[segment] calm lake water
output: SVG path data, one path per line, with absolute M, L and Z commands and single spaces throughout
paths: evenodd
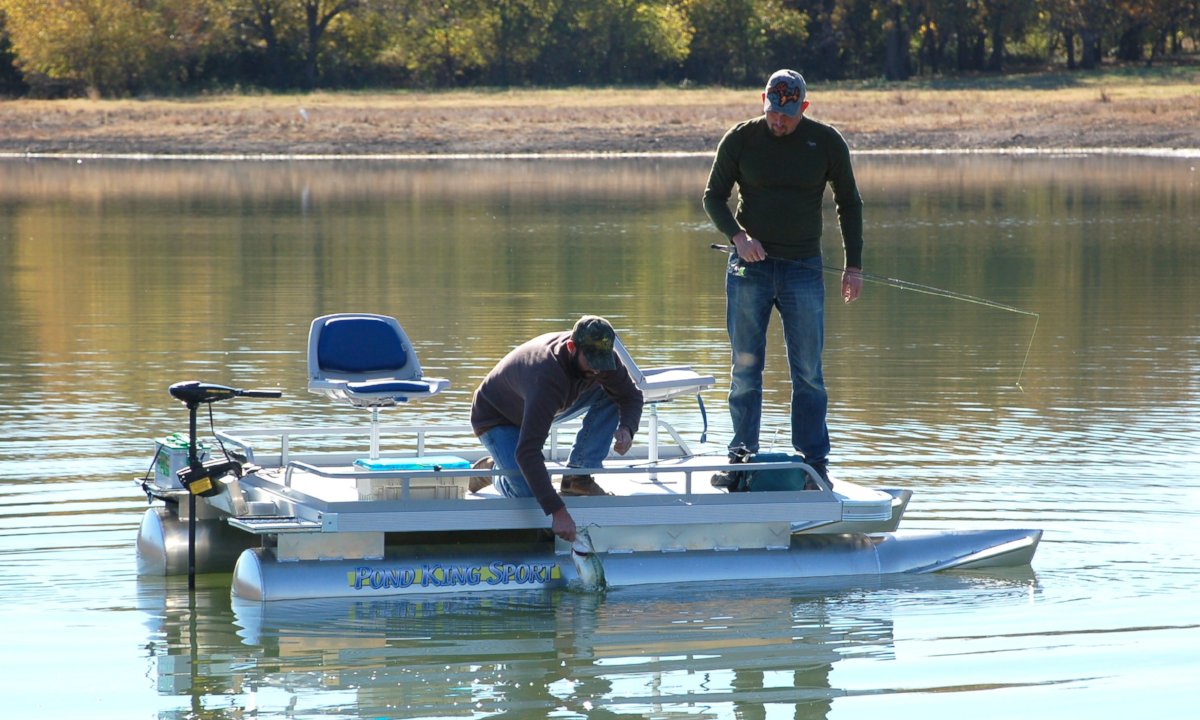
M 1046 534 L 1031 569 L 771 585 L 445 598 L 436 600 L 231 607 L 227 575 L 202 576 L 192 597 L 184 579 L 136 578 L 133 542 L 146 502 L 132 479 L 146 471 L 155 438 L 186 427 L 186 411 L 165 393 L 172 382 L 195 378 L 243 387 L 281 387 L 282 399 L 227 402 L 214 407 L 217 425 L 365 423 L 366 416 L 305 392 L 305 342 L 312 317 L 341 310 L 397 315 L 416 344 L 427 372 L 452 379 L 448 396 L 384 415 L 385 421 L 465 423 L 474 384 L 512 345 L 590 312 L 612 318 L 640 365 L 687 364 L 725 378 L 723 262 L 699 202 L 709 159 L 256 163 L 0 161 L 0 545 L 0 708 L 10 718 L 441 718 L 504 717 L 805 718 L 1191 718 L 1200 699 L 1200 556 L 1194 543 L 1200 512 L 1200 164 L 1195 158 L 863 155 L 856 162 L 867 210 L 867 271 L 990 301 L 985 305 L 871 283 L 858 303 L 842 306 L 830 274 L 826 363 L 835 476 L 915 490 L 905 528 L 1038 527 Z M 778 335 L 768 362 L 765 438 L 787 438 L 787 379 Z M 707 394 L 710 450 L 730 437 L 723 383 Z M 679 402 L 662 411 L 694 443 L 702 430 L 693 405 Z M 830 211 L 827 261 L 842 259 Z

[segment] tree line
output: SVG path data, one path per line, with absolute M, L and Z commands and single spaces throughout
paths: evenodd
M 1109 62 L 1170 62 L 1195 55 L 1200 44 L 1200 0 L 0 0 L 0 94 L 46 97 L 81 95 L 115 96 L 260 88 L 276 90 L 675 84 L 754 85 L 780 66 L 797 69 L 813 80 L 884 78 L 891 80 L 1062 65 L 1070 69 L 1092 69 Z

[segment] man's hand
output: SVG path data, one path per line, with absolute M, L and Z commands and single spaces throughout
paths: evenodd
M 564 506 L 552 514 L 552 530 L 554 534 L 567 542 L 574 542 L 577 534 L 576 525 L 572 517 Z
M 767 253 L 761 244 L 755 239 L 751 237 L 744 231 L 742 231 L 733 236 L 731 240 L 737 251 L 738 257 L 744 261 L 749 263 L 758 262 L 766 259 Z
M 841 282 L 842 295 L 844 303 L 850 303 L 856 300 L 860 296 L 863 281 L 861 268 L 851 267 L 846 267 L 843 272 Z
M 632 443 L 632 434 L 625 426 L 619 426 L 614 434 L 614 442 L 613 449 L 620 455 L 625 455 L 631 447 Z

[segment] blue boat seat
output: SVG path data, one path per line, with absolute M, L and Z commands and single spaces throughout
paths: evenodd
M 307 358 L 309 391 L 335 400 L 371 410 L 371 459 L 378 458 L 378 409 L 430 398 L 449 387 L 448 379 L 424 377 L 415 349 L 398 321 L 394 317 L 365 313 L 338 313 L 315 318 L 310 327 Z
M 311 323 L 308 347 L 308 391 L 360 407 L 379 408 L 429 398 L 447 388 L 450 382 L 443 378 L 424 377 L 415 349 L 397 320 L 393 317 L 363 313 L 342 313 L 318 317 Z

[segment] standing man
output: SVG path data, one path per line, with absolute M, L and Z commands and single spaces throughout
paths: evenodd
M 772 308 L 778 309 L 782 322 L 792 385 L 791 408 L 791 442 L 796 451 L 826 479 L 830 441 L 826 423 L 827 397 L 822 371 L 824 288 L 821 252 L 822 202 L 826 184 L 832 187 L 845 252 L 840 292 L 845 303 L 853 302 L 861 292 L 862 204 L 853 174 L 848 146 L 835 128 L 805 117 L 807 84 L 798 72 L 784 69 L 772 74 L 763 93 L 764 115 L 736 125 L 721 139 L 702 200 L 707 215 L 735 247 L 726 269 L 727 327 L 732 349 L 732 366 L 729 405 L 735 433 L 729 445 L 731 460 L 739 450 L 758 452 L 762 409 L 762 379 L 766 349 L 766 334 Z M 736 183 L 739 196 L 735 214 L 727 205 Z
M 606 319 L 591 315 L 582 317 L 570 331 L 540 335 L 515 348 L 492 369 L 474 393 L 471 412 L 472 429 L 490 453 L 496 468 L 507 472 L 495 480 L 496 487 L 506 497 L 535 497 L 545 514 L 552 516 L 552 532 L 567 541 L 575 541 L 576 524 L 553 486 L 542 452 L 553 422 L 586 412 L 567 463 L 571 468 L 600 467 L 611 446 L 622 456 L 630 449 L 634 433 L 639 426 L 644 397 L 614 351 L 615 331 Z M 591 475 L 567 475 L 561 479 L 562 495 L 606 495 Z

